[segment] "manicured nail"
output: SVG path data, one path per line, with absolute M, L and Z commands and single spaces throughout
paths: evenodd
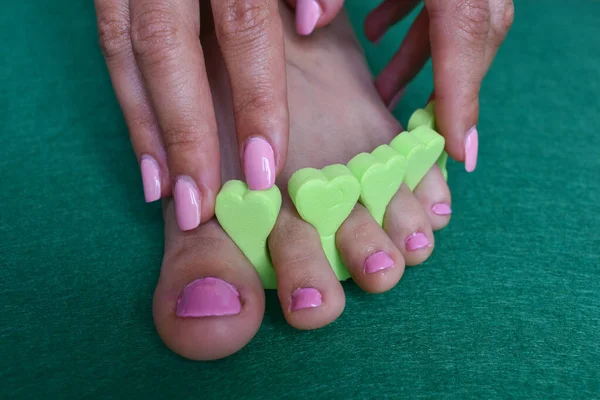
M 261 138 L 251 138 L 246 145 L 243 158 L 245 175 L 248 187 L 252 190 L 266 190 L 271 188 L 275 182 L 275 172 L 274 153 L 270 144 L 265 140 Z
M 369 256 L 366 260 L 364 264 L 364 272 L 367 274 L 371 274 L 383 270 L 388 269 L 394 266 L 394 261 L 385 251 L 380 251 Z
M 407 250 L 413 251 L 424 248 L 430 246 L 430 242 L 425 234 L 421 232 L 415 232 L 406 238 L 405 242 Z
M 391 111 L 393 111 L 396 107 L 398 103 L 402 97 L 405 91 L 405 87 L 401 89 L 394 95 L 388 106 L 388 110 Z
M 476 128 L 474 125 L 467 133 L 465 140 L 465 168 L 467 172 L 471 172 L 475 170 L 477 162 L 478 150 L 478 133 Z
M 177 223 L 179 227 L 182 231 L 186 231 L 194 229 L 200 224 L 201 216 L 200 204 L 201 200 L 199 191 L 194 181 L 189 176 L 182 176 L 177 178 L 175 185 L 173 194 L 175 202 L 175 208 Z
M 145 199 L 146 202 L 152 202 L 161 199 L 161 190 L 160 171 L 158 163 L 151 156 L 145 155 L 141 159 L 140 165 Z
M 314 29 L 323 12 L 319 3 L 315 0 L 298 0 L 296 7 L 296 26 L 298 34 L 303 35 L 310 35 Z
M 451 206 L 445 203 L 437 203 L 432 206 L 432 212 L 437 215 L 441 215 L 443 216 L 452 214 Z
M 292 311 L 296 311 L 302 309 L 319 307 L 322 303 L 322 297 L 321 293 L 317 290 L 313 288 L 301 288 L 294 291 L 292 295 L 291 308 Z
M 211 277 L 207 277 L 202 279 L 198 279 L 187 285 L 183 290 L 177 301 L 176 311 L 176 315 L 180 317 L 200 317 L 238 315 L 241 310 L 241 304 L 238 291 L 234 286 L 220 279 Z

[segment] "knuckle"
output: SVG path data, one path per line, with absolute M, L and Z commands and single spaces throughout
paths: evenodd
M 492 18 L 492 28 L 496 37 L 501 41 L 503 41 L 511 27 L 513 23 L 514 19 L 514 12 L 515 14 L 514 4 L 512 0 L 508 0 L 504 2 L 504 6 L 496 13 L 497 15 Z
M 203 148 L 206 143 L 203 139 L 203 135 L 192 127 L 200 125 L 188 124 L 173 125 L 167 129 L 163 129 L 163 139 L 165 147 L 169 156 L 177 154 L 184 154 L 188 153 L 195 154 L 196 158 L 198 156 L 197 151 Z
M 488 0 L 455 0 L 455 19 L 456 27 L 460 35 L 469 42 L 478 43 L 484 43 L 487 39 L 490 30 L 491 16 L 490 6 Z
M 227 0 L 221 15 L 216 24 L 217 33 L 220 39 L 229 44 L 237 44 L 241 46 L 260 39 L 264 36 L 274 16 L 272 11 L 266 2 L 258 0 Z
M 99 45 L 106 59 L 114 58 L 118 56 L 129 49 L 130 45 L 129 22 L 128 16 L 120 10 L 112 8 L 106 8 L 98 11 L 98 27 Z
M 144 58 L 155 58 L 159 60 L 168 57 L 174 49 L 178 48 L 181 42 L 180 32 L 174 15 L 158 3 L 150 3 L 145 8 L 139 11 L 132 20 L 131 25 L 131 37 L 133 50 L 136 56 Z
M 236 99 L 234 109 L 234 113 L 236 114 L 253 115 L 251 114 L 262 113 L 259 115 L 278 115 L 277 109 L 278 111 L 279 106 L 273 95 L 274 90 L 271 85 L 267 83 L 263 83 L 252 87 L 252 88 L 239 91 L 236 95 Z

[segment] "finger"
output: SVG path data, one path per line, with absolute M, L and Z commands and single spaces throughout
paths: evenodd
M 373 42 L 378 42 L 385 33 L 392 25 L 401 20 L 413 10 L 420 1 L 421 0 L 384 0 L 381 4 L 368 14 L 365 20 L 364 27 L 367 39 Z
M 127 124 L 133 148 L 140 165 L 142 176 L 145 201 L 150 202 L 158 200 L 163 196 L 169 196 L 171 189 L 165 151 L 159 129 L 138 68 L 132 50 L 129 30 L 130 20 L 128 0 L 95 0 L 99 38 L 101 46 L 115 92 Z
M 298 34 L 303 35 L 309 35 L 313 32 L 315 28 L 320 28 L 329 24 L 339 13 L 343 6 L 344 0 L 286 0 L 288 4 L 296 9 L 296 29 Z
M 389 109 L 393 109 L 403 92 L 405 87 L 418 73 L 423 67 L 429 58 L 430 54 L 429 39 L 429 20 L 427 12 L 424 8 L 417 17 L 409 30 L 398 51 L 384 69 L 378 76 L 375 81 L 375 85 L 381 97 Z
M 479 94 L 481 82 L 491 63 L 488 53 L 488 42 L 491 25 L 491 10 L 489 0 L 426 0 L 425 4 L 430 16 L 430 31 L 436 105 L 436 122 L 439 130 L 446 140 L 446 152 L 456 160 L 464 162 L 466 170 L 470 172 L 475 169 L 478 149 L 478 134 L 476 126 L 479 112 Z
M 287 151 L 289 128 L 289 121 L 283 33 L 277 0 L 260 1 L 234 0 L 213 0 L 212 5 L 216 32 L 231 83 L 235 125 L 245 177 L 249 188 L 253 190 L 266 190 L 274 185 L 276 174 L 284 165 Z
M 203 54 L 198 37 L 199 33 L 199 4 L 197 0 L 164 1 L 142 0 L 131 0 L 131 32 L 133 49 L 160 125 L 167 152 L 169 167 L 174 187 L 173 191 L 178 224 L 181 230 L 191 230 L 214 215 L 214 199 L 220 185 L 220 164 L 214 111 L 208 82 L 206 76 Z

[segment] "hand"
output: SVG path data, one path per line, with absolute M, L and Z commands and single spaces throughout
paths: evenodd
M 209 1 L 189 0 L 95 0 L 100 41 L 111 79 L 128 127 L 133 147 L 141 166 L 146 201 L 154 201 L 173 193 L 178 224 L 181 230 L 191 230 L 214 216 L 214 203 L 221 184 L 219 148 L 214 108 L 206 74 L 203 51 L 199 38 L 201 20 L 212 14 L 216 34 L 230 79 L 239 151 L 247 182 L 251 189 L 266 189 L 271 187 L 285 162 L 288 142 L 289 122 L 286 87 L 283 35 L 277 0 L 215 0 Z
M 470 172 L 474 170 L 477 162 L 478 136 L 476 127 L 479 111 L 479 94 L 481 83 L 489 68 L 513 21 L 514 7 L 512 0 L 424 0 L 425 5 L 412 25 L 398 51 L 376 80 L 375 84 L 384 101 L 392 108 L 408 83 L 416 76 L 431 55 L 433 66 L 436 122 L 441 134 L 446 137 L 446 149 L 449 155 L 458 161 L 464 162 L 466 170 Z M 421 1 L 417 0 L 386 0 L 370 13 L 365 22 L 365 33 L 372 42 L 380 39 L 387 29 L 407 15 Z

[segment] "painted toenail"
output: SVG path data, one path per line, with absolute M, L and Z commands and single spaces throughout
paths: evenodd
M 179 227 L 182 231 L 186 231 L 194 229 L 200 224 L 201 217 L 200 204 L 201 198 L 197 186 L 191 178 L 187 176 L 183 176 L 178 178 L 175 184 L 173 196 L 175 201 L 175 207 L 177 223 Z
M 478 131 L 474 125 L 467 133 L 465 141 L 465 168 L 467 172 L 471 172 L 475 170 L 477 164 L 478 148 Z
M 316 0 L 298 0 L 296 6 L 296 28 L 299 35 L 310 35 L 313 31 L 323 12 L 321 7 Z
M 274 185 L 275 179 L 275 171 L 274 154 L 273 149 L 267 141 L 261 138 L 251 138 L 246 145 L 243 158 L 244 162 L 244 171 L 248 187 L 252 190 L 265 190 L 269 189 Z
M 438 203 L 432 206 L 432 211 L 434 214 L 443 216 L 452 214 L 451 206 L 445 203 Z
M 313 288 L 301 288 L 294 291 L 292 295 L 291 308 L 292 311 L 296 311 L 302 309 L 319 307 L 322 303 L 322 297 L 321 293 L 317 290 Z
M 140 164 L 144 193 L 145 201 L 149 203 L 161 199 L 161 193 L 160 170 L 158 164 L 152 156 L 144 155 L 141 159 Z
M 395 265 L 394 261 L 385 251 L 380 251 L 369 256 L 366 260 L 364 264 L 364 270 L 366 274 L 370 274 L 387 269 L 391 268 Z
M 202 279 L 198 279 L 187 285 L 183 290 L 177 302 L 176 315 L 180 317 L 201 317 L 238 315 L 241 310 L 241 304 L 238 291 L 234 286 L 220 279 L 211 277 L 207 277 Z
M 405 241 L 407 250 L 413 251 L 427 247 L 431 245 L 429 240 L 425 234 L 421 232 L 416 232 L 407 237 Z

